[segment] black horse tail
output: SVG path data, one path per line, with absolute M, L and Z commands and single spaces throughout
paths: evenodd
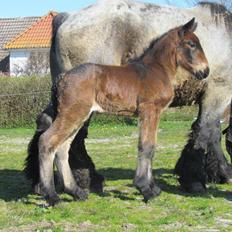
M 36 131 L 28 146 L 28 147 L 27 151 L 28 155 L 25 161 L 25 165 L 24 172 L 27 179 L 32 181 L 32 186 L 34 187 L 38 182 L 39 184 L 39 160 L 38 156 L 39 152 L 38 149 L 38 145 L 39 139 L 41 135 L 45 131 Z
M 38 145 L 40 136 L 49 128 L 52 123 L 54 116 L 54 111 L 51 104 L 49 104 L 45 110 L 38 116 L 36 121 L 37 127 L 37 128 L 33 137 L 30 142 L 29 142 L 27 151 L 28 155 L 26 159 L 25 160 L 24 166 L 24 170 L 23 170 L 26 177 L 26 178 L 32 182 L 32 187 L 34 188 L 34 192 L 36 193 L 40 193 L 40 189 L 39 191 L 37 184 L 39 183 L 39 175 L 40 177 L 39 170 L 39 150 Z

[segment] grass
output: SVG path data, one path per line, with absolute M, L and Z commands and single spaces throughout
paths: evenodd
M 128 126 L 120 124 L 91 125 L 89 132 L 89 137 L 86 143 L 89 152 L 95 163 L 97 168 L 106 178 L 104 195 L 100 196 L 91 193 L 87 202 L 73 202 L 71 197 L 65 194 L 61 195 L 63 202 L 54 208 L 43 207 L 44 201 L 40 196 L 32 195 L 29 184 L 24 178 L 22 172 L 23 163 L 26 156 L 26 150 L 27 144 L 33 133 L 33 129 L 20 128 L 14 129 L 0 129 L 0 230 L 5 231 L 105 231 L 181 231 L 232 231 L 232 215 L 231 211 L 232 203 L 232 186 L 210 184 L 207 194 L 195 196 L 181 192 L 177 179 L 172 173 L 173 168 L 186 141 L 191 121 L 170 121 L 165 118 L 161 123 L 159 129 L 157 150 L 154 162 L 154 172 L 157 182 L 162 189 L 162 194 L 147 204 L 142 201 L 142 197 L 132 185 L 132 181 L 136 164 L 137 126 Z

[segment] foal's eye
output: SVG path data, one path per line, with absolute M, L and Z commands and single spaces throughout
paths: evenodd
M 192 41 L 188 41 L 187 43 L 190 47 L 194 49 L 195 47 L 196 49 L 196 44 Z

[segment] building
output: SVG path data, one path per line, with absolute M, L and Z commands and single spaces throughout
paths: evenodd
M 4 18 L 0 19 L 0 32 L 1 30 L 0 37 L 0 73 L 4 74 L 8 74 L 9 72 L 9 51 L 4 49 L 4 45 L 18 35 L 27 29 L 40 19 L 42 17 L 24 17 L 22 18 Z
M 9 53 L 9 70 L 11 76 L 32 75 L 34 74 L 39 75 L 43 75 L 49 72 L 49 58 L 48 60 L 52 33 L 52 23 L 53 17 L 58 14 L 54 12 L 50 12 L 44 16 L 39 18 L 26 29 L 18 34 L 4 45 L 4 49 L 6 49 Z

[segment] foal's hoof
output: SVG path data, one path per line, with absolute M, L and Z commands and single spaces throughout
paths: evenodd
M 159 196 L 161 192 L 161 189 L 156 185 L 151 186 L 153 187 L 149 187 L 141 190 L 141 194 L 142 194 L 144 198 L 144 202 L 146 203 L 150 200 L 156 197 L 157 196 Z
M 84 190 L 80 188 L 79 187 L 73 195 L 74 199 L 75 200 L 84 201 L 88 199 L 88 193 Z
M 51 197 L 46 197 L 46 200 L 49 206 L 54 206 L 60 203 L 61 201 L 58 195 Z
M 183 185 L 183 189 L 187 192 L 194 194 L 202 194 L 206 193 L 206 188 L 202 183 L 198 182 L 195 182 L 188 185 L 184 186 Z

